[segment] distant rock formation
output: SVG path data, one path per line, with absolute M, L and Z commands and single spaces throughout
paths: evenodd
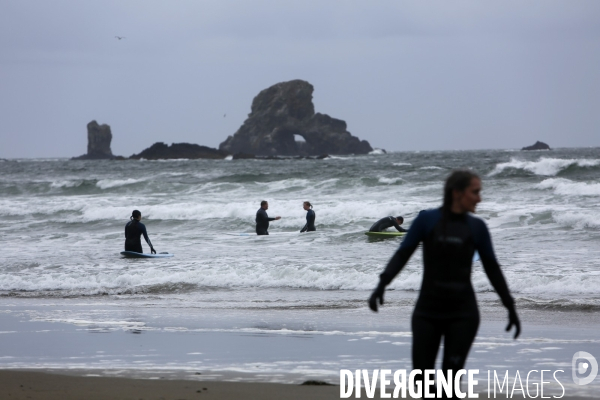
M 369 143 L 351 135 L 347 130 L 346 122 L 321 113 L 315 113 L 312 101 L 313 85 L 300 79 L 276 84 L 260 92 L 253 100 L 250 113 L 247 119 L 234 135 L 229 137 L 219 146 L 219 150 L 232 154 L 243 153 L 265 156 L 311 156 L 325 154 L 366 154 L 373 150 Z M 302 137 L 304 141 L 296 141 L 295 135 Z
M 111 145 L 112 135 L 110 126 L 106 124 L 100 125 L 94 120 L 87 124 L 87 129 L 88 143 L 87 154 L 78 157 L 74 157 L 73 159 L 86 160 L 108 159 L 121 158 L 113 156 L 111 149 Z
M 537 140 L 535 144 L 531 146 L 524 147 L 520 150 L 527 150 L 525 151 L 532 150 L 551 150 L 551 149 L 548 144 L 538 141 Z
M 195 144 L 183 143 L 174 143 L 169 146 L 162 142 L 157 142 L 150 147 L 142 151 L 141 153 L 132 155 L 129 159 L 141 159 L 141 158 L 149 160 L 166 159 L 223 159 L 229 154 L 217 149 Z

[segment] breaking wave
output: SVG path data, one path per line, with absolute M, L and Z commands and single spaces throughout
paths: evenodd
M 554 193 L 562 195 L 577 196 L 600 196 L 600 183 L 575 182 L 568 179 L 560 178 L 550 178 L 543 181 L 537 185 L 537 188 L 542 189 L 553 189 Z
M 524 161 L 513 158 L 508 162 L 497 164 L 493 170 L 488 175 L 492 176 L 507 172 L 513 172 L 524 171 L 535 175 L 546 176 L 554 176 L 570 168 L 588 168 L 600 166 L 600 159 L 568 159 L 546 158 L 541 158 L 536 161 Z

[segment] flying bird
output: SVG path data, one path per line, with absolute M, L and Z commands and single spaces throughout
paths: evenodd
M 226 115 L 225 113 L 223 117 L 224 117 L 225 119 Z
M 115 38 L 117 38 L 119 40 L 125 39 L 126 37 L 115 36 Z

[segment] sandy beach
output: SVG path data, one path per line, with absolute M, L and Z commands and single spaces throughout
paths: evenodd
M 203 399 L 236 400 L 240 399 L 259 400 L 320 400 L 340 398 L 339 386 L 321 386 L 247 382 L 200 381 L 178 380 L 157 380 L 77 376 L 51 373 L 27 371 L 0 371 L 0 390 L 3 399 L 20 400 L 77 400 L 81 399 L 90 400 L 180 400 Z M 566 396 L 562 399 L 569 400 L 585 399 L 581 397 Z M 484 392 L 478 398 L 488 398 Z M 586 400 L 600 397 L 585 397 Z M 360 398 L 366 398 L 364 392 Z M 376 394 L 375 399 L 381 398 Z
M 26 371 L 0 371 L 0 391 L 3 399 L 20 400 L 32 399 L 55 400 L 104 400 L 108 399 L 121 400 L 172 400 L 211 399 L 260 399 L 267 400 L 288 399 L 292 400 L 313 399 L 339 399 L 339 386 L 321 386 L 291 385 L 266 383 L 222 382 L 217 381 L 203 382 L 180 380 L 153 380 L 75 376 Z
M 341 323 L 333 321 L 334 311 L 310 312 L 320 330 L 304 333 L 284 329 L 270 332 L 244 329 L 200 329 L 177 330 L 156 326 L 154 330 L 109 328 L 87 323 L 32 321 L 36 313 L 55 306 L 37 301 L 19 301 L 20 307 L 5 300 L 0 319 L 2 354 L 0 358 L 0 391 L 9 399 L 192 399 L 199 396 L 223 399 L 315 399 L 340 398 L 339 369 L 410 369 L 410 336 L 406 323 L 376 331 L 352 331 L 362 326 L 367 328 L 376 314 L 369 314 L 353 328 L 346 326 L 346 331 L 334 330 Z M 563 370 L 558 376 L 564 387 L 564 398 L 596 398 L 599 379 L 587 386 L 576 386 L 571 379 L 571 358 L 576 351 L 587 350 L 596 355 L 599 346 L 595 329 L 597 323 L 595 314 L 521 310 L 525 322 L 523 337 L 514 342 L 504 331 L 504 313 L 493 308 L 483 310 L 484 320 L 466 368 L 480 369 L 478 393 L 485 393 L 487 370 L 510 371 L 510 382 L 518 370 L 524 378 L 528 370 Z M 563 391 L 555 382 L 546 386 L 545 395 L 560 396 Z M 409 305 L 382 313 L 389 318 L 397 314 L 410 314 Z M 301 386 L 307 380 L 325 381 L 332 386 Z M 403 299 L 392 291 L 388 299 L 391 304 L 399 304 Z M 210 322 L 217 318 L 204 312 L 203 318 Z M 284 315 L 275 313 L 271 318 L 286 321 Z M 151 320 L 139 311 L 137 319 Z M 264 324 L 269 322 L 267 313 L 261 316 Z M 80 298 L 77 307 L 86 307 Z M 95 300 L 92 305 L 98 313 L 98 305 Z M 222 316 L 221 326 L 227 324 Z M 239 324 L 240 315 L 234 314 Z

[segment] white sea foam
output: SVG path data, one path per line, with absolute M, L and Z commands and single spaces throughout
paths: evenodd
M 586 228 L 593 228 L 595 229 L 600 228 L 600 213 L 596 211 L 582 210 L 580 211 L 558 212 L 553 213 L 553 217 L 556 222 L 564 226 L 581 229 Z
M 412 166 L 412 164 L 410 163 L 403 162 L 400 162 L 396 163 L 392 163 L 392 165 L 397 166 Z
M 436 166 L 427 166 L 419 168 L 421 170 L 442 170 L 443 168 Z
M 67 159 L 53 158 L 35 158 L 33 159 L 15 159 L 13 160 L 20 163 L 45 162 L 50 162 L 52 163 L 57 162 L 64 161 Z
M 97 319 L 91 320 L 65 317 L 59 318 L 45 317 L 47 318 L 34 318 L 34 320 L 38 320 L 50 322 L 58 322 L 71 324 L 79 326 L 87 326 L 92 325 L 96 326 L 109 327 L 136 328 L 138 329 L 142 328 L 146 325 L 144 322 L 132 321 L 121 321 L 107 320 Z
M 9 276 L 0 273 L 0 291 L 23 290 L 31 292 L 63 290 L 75 294 L 96 294 L 106 292 L 114 293 L 127 290 L 144 293 L 143 287 L 184 283 L 207 287 L 253 287 L 274 288 L 279 287 L 325 289 L 371 289 L 375 283 L 377 277 L 371 274 L 365 283 L 365 273 L 340 270 L 326 272 L 321 268 L 298 268 L 291 266 L 274 269 L 242 261 L 239 265 L 224 264 L 218 267 L 214 266 L 204 267 L 200 266 L 184 271 L 173 271 L 149 267 L 128 271 L 106 271 L 94 275 L 91 270 L 84 273 L 70 270 L 43 276 Z
M 600 276 L 577 273 L 573 273 L 568 275 L 545 273 L 541 271 L 525 273 L 505 269 L 503 271 L 512 293 L 520 295 L 546 295 L 553 292 L 555 298 L 567 297 L 575 295 L 593 295 L 597 294 L 600 283 Z M 473 275 L 473 286 L 477 292 L 493 291 L 493 290 L 486 275 L 479 268 Z
M 556 194 L 575 196 L 600 196 L 600 183 L 575 182 L 568 179 L 558 178 L 550 178 L 543 181 L 537 185 L 537 188 L 542 189 L 553 189 Z
M 371 155 L 382 155 L 387 153 L 382 149 L 379 149 L 377 148 L 368 153 Z
M 509 162 L 497 164 L 493 170 L 488 174 L 491 176 L 498 174 L 507 169 L 519 169 L 543 176 L 553 176 L 557 174 L 561 171 L 571 166 L 588 167 L 600 166 L 600 159 L 568 159 L 546 158 L 543 157 L 536 161 L 524 161 L 513 158 Z
M 334 289 L 351 290 L 370 290 L 376 285 L 377 273 L 373 268 L 363 267 L 359 269 L 344 265 L 337 268 L 316 266 L 312 267 L 282 266 L 275 269 L 271 266 L 242 261 L 237 264 L 226 262 L 221 265 L 200 265 L 190 266 L 183 270 L 175 270 L 144 265 L 127 271 L 105 269 L 101 272 L 69 270 L 39 275 L 33 273 L 19 276 L 4 273 L 0 274 L 0 290 L 7 291 L 48 292 L 57 291 L 65 291 L 64 295 L 90 295 L 108 292 L 114 294 L 126 291 L 130 293 L 145 293 L 148 287 L 171 286 L 190 284 L 200 287 L 225 288 L 255 287 L 260 288 L 298 288 L 328 290 Z M 512 293 L 519 295 L 546 295 L 553 292 L 557 298 L 578 295 L 595 295 L 600 285 L 600 276 L 580 273 L 560 274 L 548 274 L 541 271 L 524 274 L 509 270 L 504 271 Z M 406 269 L 395 279 L 389 288 L 414 291 L 419 289 L 422 278 L 421 267 L 416 266 Z M 480 268 L 476 268 L 473 278 L 473 285 L 477 293 L 493 291 L 487 278 Z
M 207 201 L 205 197 L 211 193 L 207 186 L 199 195 L 192 194 L 183 198 L 164 199 L 161 203 L 149 202 L 144 198 L 126 197 L 121 195 L 105 196 L 101 200 L 91 201 L 86 196 L 70 196 L 34 199 L 28 200 L 28 207 L 23 207 L 21 203 L 0 199 L 0 216 L 26 216 L 32 213 L 44 214 L 49 221 L 63 222 L 126 221 L 134 207 L 142 211 L 145 220 L 198 221 L 217 220 L 246 220 L 249 227 L 253 227 L 255 215 L 261 200 L 265 199 L 270 202 L 269 215 L 282 215 L 283 219 L 276 222 L 276 227 L 285 228 L 293 228 L 304 225 L 306 212 L 302 208 L 302 202 L 306 200 L 311 201 L 315 207 L 318 223 L 338 225 L 343 221 L 348 222 L 364 220 L 374 220 L 384 215 L 407 214 L 414 213 L 423 208 L 423 203 L 417 199 L 406 199 L 400 207 L 396 198 L 392 195 L 385 199 L 365 197 L 364 199 L 335 199 L 335 190 L 331 196 L 316 196 L 314 190 L 303 189 L 303 180 L 297 180 L 293 183 L 298 190 L 293 192 L 294 199 L 281 199 L 286 193 L 281 193 L 286 187 L 286 183 L 263 184 L 262 194 L 250 195 L 244 191 L 241 184 L 237 192 L 228 192 L 231 198 L 225 205 L 220 201 L 221 194 L 215 190 L 213 200 Z M 323 190 L 336 184 L 336 179 L 317 185 L 317 190 Z M 414 189 L 419 192 L 431 190 L 429 187 Z M 224 184 L 212 184 L 214 188 Z M 401 186 L 389 184 L 391 188 Z M 222 229 L 226 230 L 226 224 Z
M 101 189 L 107 189 L 122 186 L 130 185 L 141 182 L 145 181 L 147 179 L 137 179 L 130 178 L 126 179 L 109 179 L 99 180 L 95 185 Z
M 312 184 L 309 180 L 305 179 L 287 179 L 285 180 L 274 181 L 268 182 L 255 182 L 255 184 L 261 187 L 265 187 L 264 192 L 268 193 L 278 191 L 287 190 L 291 188 L 304 188 L 308 187 Z
M 378 180 L 380 183 L 389 184 L 389 185 L 394 184 L 401 182 L 403 182 L 403 179 L 401 178 L 392 178 L 380 177 Z
M 53 188 L 69 188 L 79 186 L 82 184 L 82 180 L 61 180 L 57 181 L 53 181 L 50 186 Z
M 353 158 L 348 156 L 344 157 L 331 155 L 327 158 L 333 160 L 342 160 L 349 161 L 353 160 Z

